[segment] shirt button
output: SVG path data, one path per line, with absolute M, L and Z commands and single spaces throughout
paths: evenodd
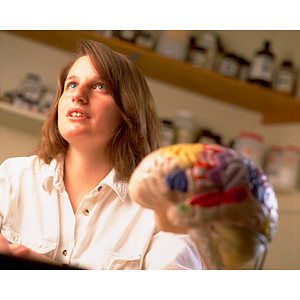
M 98 189 L 98 193 L 99 192 L 102 190 L 102 186 L 101 185 Z
M 67 252 L 68 254 L 67 250 L 63 250 L 62 254 L 65 256 L 67 256 Z
M 88 209 L 83 209 L 82 213 L 86 216 L 88 216 L 90 212 L 89 211 Z

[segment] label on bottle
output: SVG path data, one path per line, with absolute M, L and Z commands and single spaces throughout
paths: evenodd
M 235 60 L 230 58 L 225 57 L 222 61 L 219 71 L 219 73 L 225 76 L 233 77 L 237 77 L 238 76 L 239 68 L 239 63 Z
M 295 78 L 294 73 L 288 70 L 280 70 L 278 73 L 273 87 L 275 90 L 290 93 L 292 93 L 293 89 L 294 81 Z
M 200 67 L 205 68 L 206 63 L 206 59 L 207 59 L 205 51 L 203 51 L 195 49 L 196 50 L 192 50 L 190 56 L 190 62 L 194 65 Z
M 269 82 L 271 82 L 272 78 L 273 68 L 273 59 L 271 56 L 267 55 L 257 55 L 254 59 L 252 63 L 250 68 L 249 79 L 252 80 L 263 80 Z

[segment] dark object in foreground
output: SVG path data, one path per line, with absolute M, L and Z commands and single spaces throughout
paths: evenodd
M 23 259 L 5 255 L 0 255 L 0 270 L 81 270 L 81 269 L 65 265 L 54 265 L 35 261 Z

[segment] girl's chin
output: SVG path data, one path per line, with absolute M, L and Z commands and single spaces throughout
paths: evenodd
M 68 140 L 68 137 L 77 137 L 86 135 L 88 132 L 89 131 L 85 128 L 78 126 L 74 125 L 70 125 L 72 126 L 69 126 L 63 130 L 60 130 L 61 135 L 65 138 L 64 139 Z
M 62 137 L 71 145 L 80 143 L 78 144 L 86 145 L 91 139 L 91 138 L 87 133 L 86 131 L 72 130 L 74 131 L 70 131 L 61 133 Z

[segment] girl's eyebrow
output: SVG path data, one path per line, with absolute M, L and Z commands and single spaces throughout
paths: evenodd
M 69 76 L 68 79 L 67 77 L 65 81 L 77 79 L 78 77 L 74 75 Z

